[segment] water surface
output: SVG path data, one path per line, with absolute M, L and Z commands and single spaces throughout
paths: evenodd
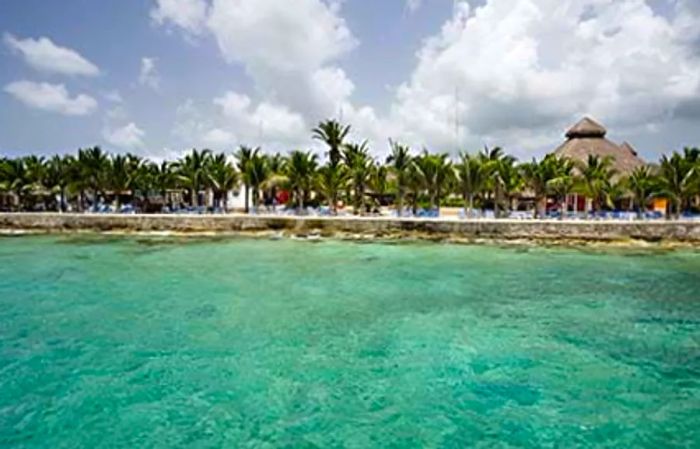
M 642 448 L 700 447 L 700 254 L 691 252 L 637 253 L 418 244 L 404 245 L 248 240 L 177 240 L 93 237 L 24 237 L 0 239 L 0 448 L 198 448 L 239 447 L 264 448 L 471 447 Z

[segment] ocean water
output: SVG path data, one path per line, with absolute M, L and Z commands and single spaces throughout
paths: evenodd
M 592 251 L 413 244 L 401 245 L 235 239 L 185 239 L 65 237 L 0 238 L 0 448 L 493 448 L 700 448 L 700 252 L 666 252 Z

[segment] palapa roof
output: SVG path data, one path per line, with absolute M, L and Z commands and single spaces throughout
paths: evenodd
M 568 130 L 566 134 L 566 138 L 595 137 L 605 137 L 607 130 L 599 123 L 588 117 L 586 117 Z
M 607 131 L 603 125 L 590 118 L 586 117 L 566 132 L 567 141 L 554 151 L 555 155 L 586 163 L 590 154 L 601 158 L 611 157 L 613 161 L 613 168 L 621 175 L 628 175 L 638 167 L 646 165 L 645 161 L 640 158 L 632 146 L 626 142 L 621 145 L 616 144 L 606 138 Z

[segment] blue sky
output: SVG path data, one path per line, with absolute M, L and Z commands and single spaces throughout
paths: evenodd
M 66 152 L 97 144 L 113 151 L 130 151 L 155 158 L 174 157 L 192 147 L 231 151 L 239 144 L 258 144 L 271 151 L 313 147 L 309 130 L 323 117 L 340 116 L 354 126 L 356 139 L 369 139 L 376 154 L 384 154 L 388 137 L 441 151 L 476 150 L 485 144 L 504 146 L 523 159 L 542 154 L 559 144 L 565 127 L 584 115 L 591 115 L 609 126 L 612 139 L 631 141 L 648 159 L 680 146 L 700 143 L 697 121 L 700 116 L 700 8 L 694 0 L 491 0 L 475 2 L 444 0 L 329 1 L 323 0 L 67 0 L 55 3 L 42 0 L 6 0 L 0 3 L 0 153 L 9 155 Z

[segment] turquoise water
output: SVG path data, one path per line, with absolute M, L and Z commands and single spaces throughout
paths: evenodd
M 583 448 L 635 448 L 700 447 L 700 253 L 602 253 L 547 249 L 515 249 L 427 244 L 402 245 L 250 240 L 184 240 L 54 237 L 0 238 L 0 448 L 342 448 L 462 448 L 466 447 Z

